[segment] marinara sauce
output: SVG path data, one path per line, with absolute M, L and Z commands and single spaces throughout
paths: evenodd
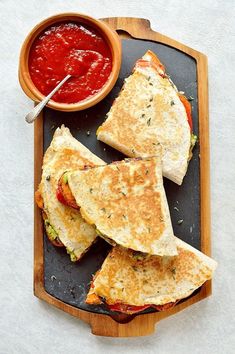
M 41 93 L 45 95 L 49 94 L 52 90 L 67 74 L 73 75 L 57 92 L 52 99 L 57 102 L 70 104 L 79 102 L 88 98 L 99 92 L 109 78 L 112 68 L 112 57 L 110 49 L 104 38 L 94 29 L 82 24 L 72 23 L 62 23 L 54 25 L 46 29 L 34 42 L 31 48 L 29 56 L 29 70 L 32 81 Z

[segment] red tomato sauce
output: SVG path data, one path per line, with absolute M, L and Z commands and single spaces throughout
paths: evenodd
M 112 68 L 112 57 L 110 49 L 104 38 L 94 29 L 78 23 L 61 23 L 50 27 L 43 32 L 34 42 L 31 48 L 29 56 L 29 70 L 32 81 L 41 93 L 45 95 L 49 94 L 56 85 L 68 74 L 73 75 L 57 92 L 53 97 L 53 100 L 60 103 L 76 103 L 90 97 L 99 92 L 109 78 Z

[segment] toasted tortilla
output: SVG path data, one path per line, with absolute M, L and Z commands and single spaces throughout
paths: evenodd
M 43 203 L 44 219 L 46 219 L 46 226 L 47 234 L 52 231 L 66 248 L 70 256 L 73 261 L 78 260 L 88 249 L 97 237 L 96 231 L 94 227 L 86 223 L 78 210 L 72 208 L 61 204 L 57 199 L 56 192 L 58 180 L 62 173 L 67 169 L 77 169 L 82 168 L 86 165 L 94 166 L 104 164 L 104 162 L 96 156 L 72 136 L 69 129 L 63 126 L 56 129 L 51 143 L 45 154 L 43 161 L 42 174 L 42 179 L 39 188 L 42 197 Z M 47 236 L 50 238 L 50 234 Z
M 215 261 L 181 240 L 175 237 L 175 241 L 177 246 L 178 256 L 170 257 L 148 256 L 144 257 L 132 251 L 119 246 L 114 247 L 109 254 L 94 279 L 86 300 L 87 303 L 94 304 L 104 302 L 110 305 L 119 304 L 123 304 L 135 306 L 156 305 L 163 305 L 170 304 L 164 308 L 169 308 L 173 304 L 189 296 L 206 281 L 212 278 L 213 273 L 217 265 Z
M 176 87 L 165 73 L 165 69 L 155 54 L 148 50 L 147 52 L 136 64 L 133 73 L 127 78 L 121 91 L 107 115 L 107 120 L 97 129 L 97 138 L 102 141 L 120 151 L 130 157 L 143 157 L 157 155 L 158 151 L 157 145 L 160 144 L 162 148 L 163 175 L 179 185 L 181 184 L 186 173 L 191 154 L 190 150 L 191 144 L 191 132 L 185 107 L 182 102 L 186 100 L 181 99 Z
M 112 244 L 116 243 L 128 248 L 150 254 L 165 255 L 175 255 L 177 254 L 170 217 L 169 210 L 163 185 L 162 174 L 161 159 L 154 157 L 143 159 L 129 159 L 108 165 L 83 170 L 68 172 L 67 178 L 70 189 L 80 209 L 81 214 L 87 222 L 96 226 L 98 234 Z

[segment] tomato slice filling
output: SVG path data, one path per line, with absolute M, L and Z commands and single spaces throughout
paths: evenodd
M 59 202 L 67 206 L 67 203 L 63 195 L 62 189 L 61 185 L 58 185 L 57 188 L 56 192 L 56 196 Z
M 144 311 L 145 310 L 150 307 L 154 308 L 159 311 L 164 311 L 172 308 L 176 305 L 178 301 L 174 302 L 172 302 L 162 305 L 155 305 L 151 304 L 140 306 L 136 306 L 123 304 L 119 303 L 112 305 L 107 305 L 111 311 L 121 312 L 124 313 L 128 314 L 132 314 Z
M 187 116 L 189 127 L 190 125 L 190 130 L 192 134 L 193 129 L 192 116 L 192 110 L 191 105 L 185 96 L 179 93 L 178 94 L 178 95 L 185 108 Z
M 67 206 L 71 207 L 75 209 L 79 209 L 79 207 L 76 202 L 76 201 L 71 192 L 68 184 L 64 182 L 63 177 L 63 175 L 59 180 L 56 192 L 56 195 L 59 202 Z

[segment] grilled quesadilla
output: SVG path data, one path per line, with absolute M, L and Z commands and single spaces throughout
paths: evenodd
M 108 114 L 106 121 L 97 129 L 97 138 L 125 154 L 130 157 L 143 157 L 157 155 L 158 143 L 162 148 L 163 175 L 179 185 L 181 184 L 186 173 L 189 161 L 192 155 L 192 149 L 196 141 L 196 136 L 192 134 L 192 127 L 191 106 L 186 97 L 180 94 L 175 86 L 165 72 L 165 68 L 155 54 L 149 50 L 141 59 L 136 62 L 132 75 L 125 79 L 124 85 L 119 95 L 116 99 Z
M 62 127 L 56 130 L 51 143 L 44 156 L 42 170 L 42 179 L 35 197 L 38 205 L 43 211 L 43 216 L 46 232 L 48 237 L 53 244 L 57 246 L 64 246 L 69 254 L 72 261 L 78 260 L 88 249 L 97 237 L 96 231 L 94 227 L 86 223 L 77 209 L 62 204 L 58 201 L 57 196 L 63 202 L 61 198 L 60 190 L 57 190 L 58 180 L 62 173 L 67 169 L 77 169 L 82 168 L 86 165 L 94 166 L 95 165 L 104 165 L 104 162 L 92 153 L 72 136 L 68 128 Z
M 206 281 L 211 278 L 218 263 L 186 243 L 175 237 L 178 252 L 178 256 L 172 257 L 146 256 L 137 252 L 132 251 L 119 246 L 113 248 L 105 260 L 101 268 L 94 277 L 88 294 L 85 302 L 92 305 L 104 303 L 113 311 L 117 311 L 129 314 L 140 312 L 150 307 L 154 308 L 160 311 L 166 310 L 171 308 L 179 301 L 189 296 Z
M 74 197 L 78 207 L 80 207 L 81 214 L 88 223 L 96 226 L 97 233 L 107 241 L 112 244 L 119 244 L 127 248 L 150 254 L 161 255 L 177 255 L 168 206 L 162 180 L 162 174 L 161 159 L 154 157 L 150 158 L 128 159 L 103 166 L 100 166 L 83 170 L 67 172 L 60 179 L 61 190 L 67 192 L 62 195 L 68 202 L 69 206 Z

